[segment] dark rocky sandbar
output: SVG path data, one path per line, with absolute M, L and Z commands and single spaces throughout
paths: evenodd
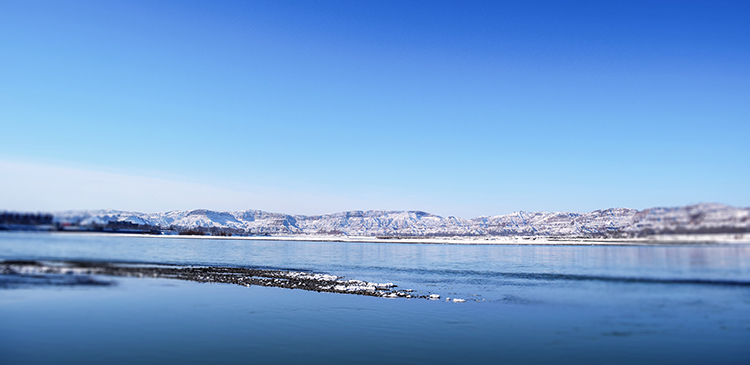
M 208 283 L 219 283 L 234 284 L 248 287 L 252 285 L 323 292 L 360 295 L 391 298 L 419 298 L 430 299 L 429 295 L 417 295 L 408 289 L 397 289 L 393 283 L 375 283 L 344 278 L 332 275 L 307 272 L 279 270 L 226 267 L 143 264 L 111 263 L 83 261 L 2 261 L 0 265 L 0 288 L 14 287 L 21 284 L 26 285 L 111 285 L 115 283 L 98 279 L 94 276 L 142 277 L 174 279 Z

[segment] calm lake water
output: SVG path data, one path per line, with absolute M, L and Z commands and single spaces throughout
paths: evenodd
M 103 278 L 116 281 L 116 286 L 98 287 L 35 286 L 0 289 L 0 364 L 202 363 L 233 364 L 244 363 L 571 363 L 750 364 L 750 245 L 683 246 L 480 246 L 258 241 L 0 232 L 0 260 L 80 260 L 209 265 L 305 270 L 376 282 L 392 282 L 403 288 L 441 295 L 441 300 L 391 299 L 274 288 L 202 283 L 163 279 Z M 467 299 L 465 303 L 444 302 L 446 297 Z

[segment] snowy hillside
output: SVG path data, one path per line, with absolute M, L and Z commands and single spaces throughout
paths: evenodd
M 634 236 L 663 233 L 717 233 L 750 232 L 750 208 L 739 208 L 717 204 L 700 204 L 683 207 L 667 208 L 653 208 L 640 211 L 623 208 L 599 210 L 588 213 L 548 212 L 518 212 L 507 215 L 466 219 L 454 217 L 443 217 L 419 211 L 355 211 L 313 216 L 291 215 L 253 210 L 222 212 L 207 210 L 172 211 L 161 213 L 143 213 L 109 210 L 60 212 L 55 214 L 55 222 L 66 225 L 82 226 L 105 225 L 116 222 L 157 227 L 163 230 L 180 230 L 227 231 L 236 234 L 259 235 L 335 235 L 392 237 L 503 236 Z

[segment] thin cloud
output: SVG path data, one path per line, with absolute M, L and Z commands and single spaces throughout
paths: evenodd
M 258 209 L 288 213 L 310 214 L 349 209 L 359 203 L 354 200 L 317 192 L 290 191 L 266 186 L 247 186 L 240 190 L 182 181 L 144 176 L 138 176 L 22 162 L 0 161 L 0 209 L 31 211 L 49 211 L 79 209 L 111 209 L 155 212 L 182 209 L 204 208 L 222 210 Z

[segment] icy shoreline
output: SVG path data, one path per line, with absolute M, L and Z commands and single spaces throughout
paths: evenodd
M 470 245 L 583 245 L 594 246 L 599 245 L 608 246 L 677 245 L 730 244 L 750 244 L 750 233 L 728 234 L 673 234 L 657 235 L 633 238 L 580 237 L 530 236 L 455 237 L 406 237 L 390 238 L 355 236 L 325 235 L 283 235 L 261 236 L 198 236 L 165 234 L 155 235 L 136 233 L 119 233 L 76 231 L 55 231 L 42 233 L 52 234 L 114 235 L 128 237 L 151 237 L 185 239 L 240 240 L 267 241 L 331 242 L 356 243 L 429 244 Z

